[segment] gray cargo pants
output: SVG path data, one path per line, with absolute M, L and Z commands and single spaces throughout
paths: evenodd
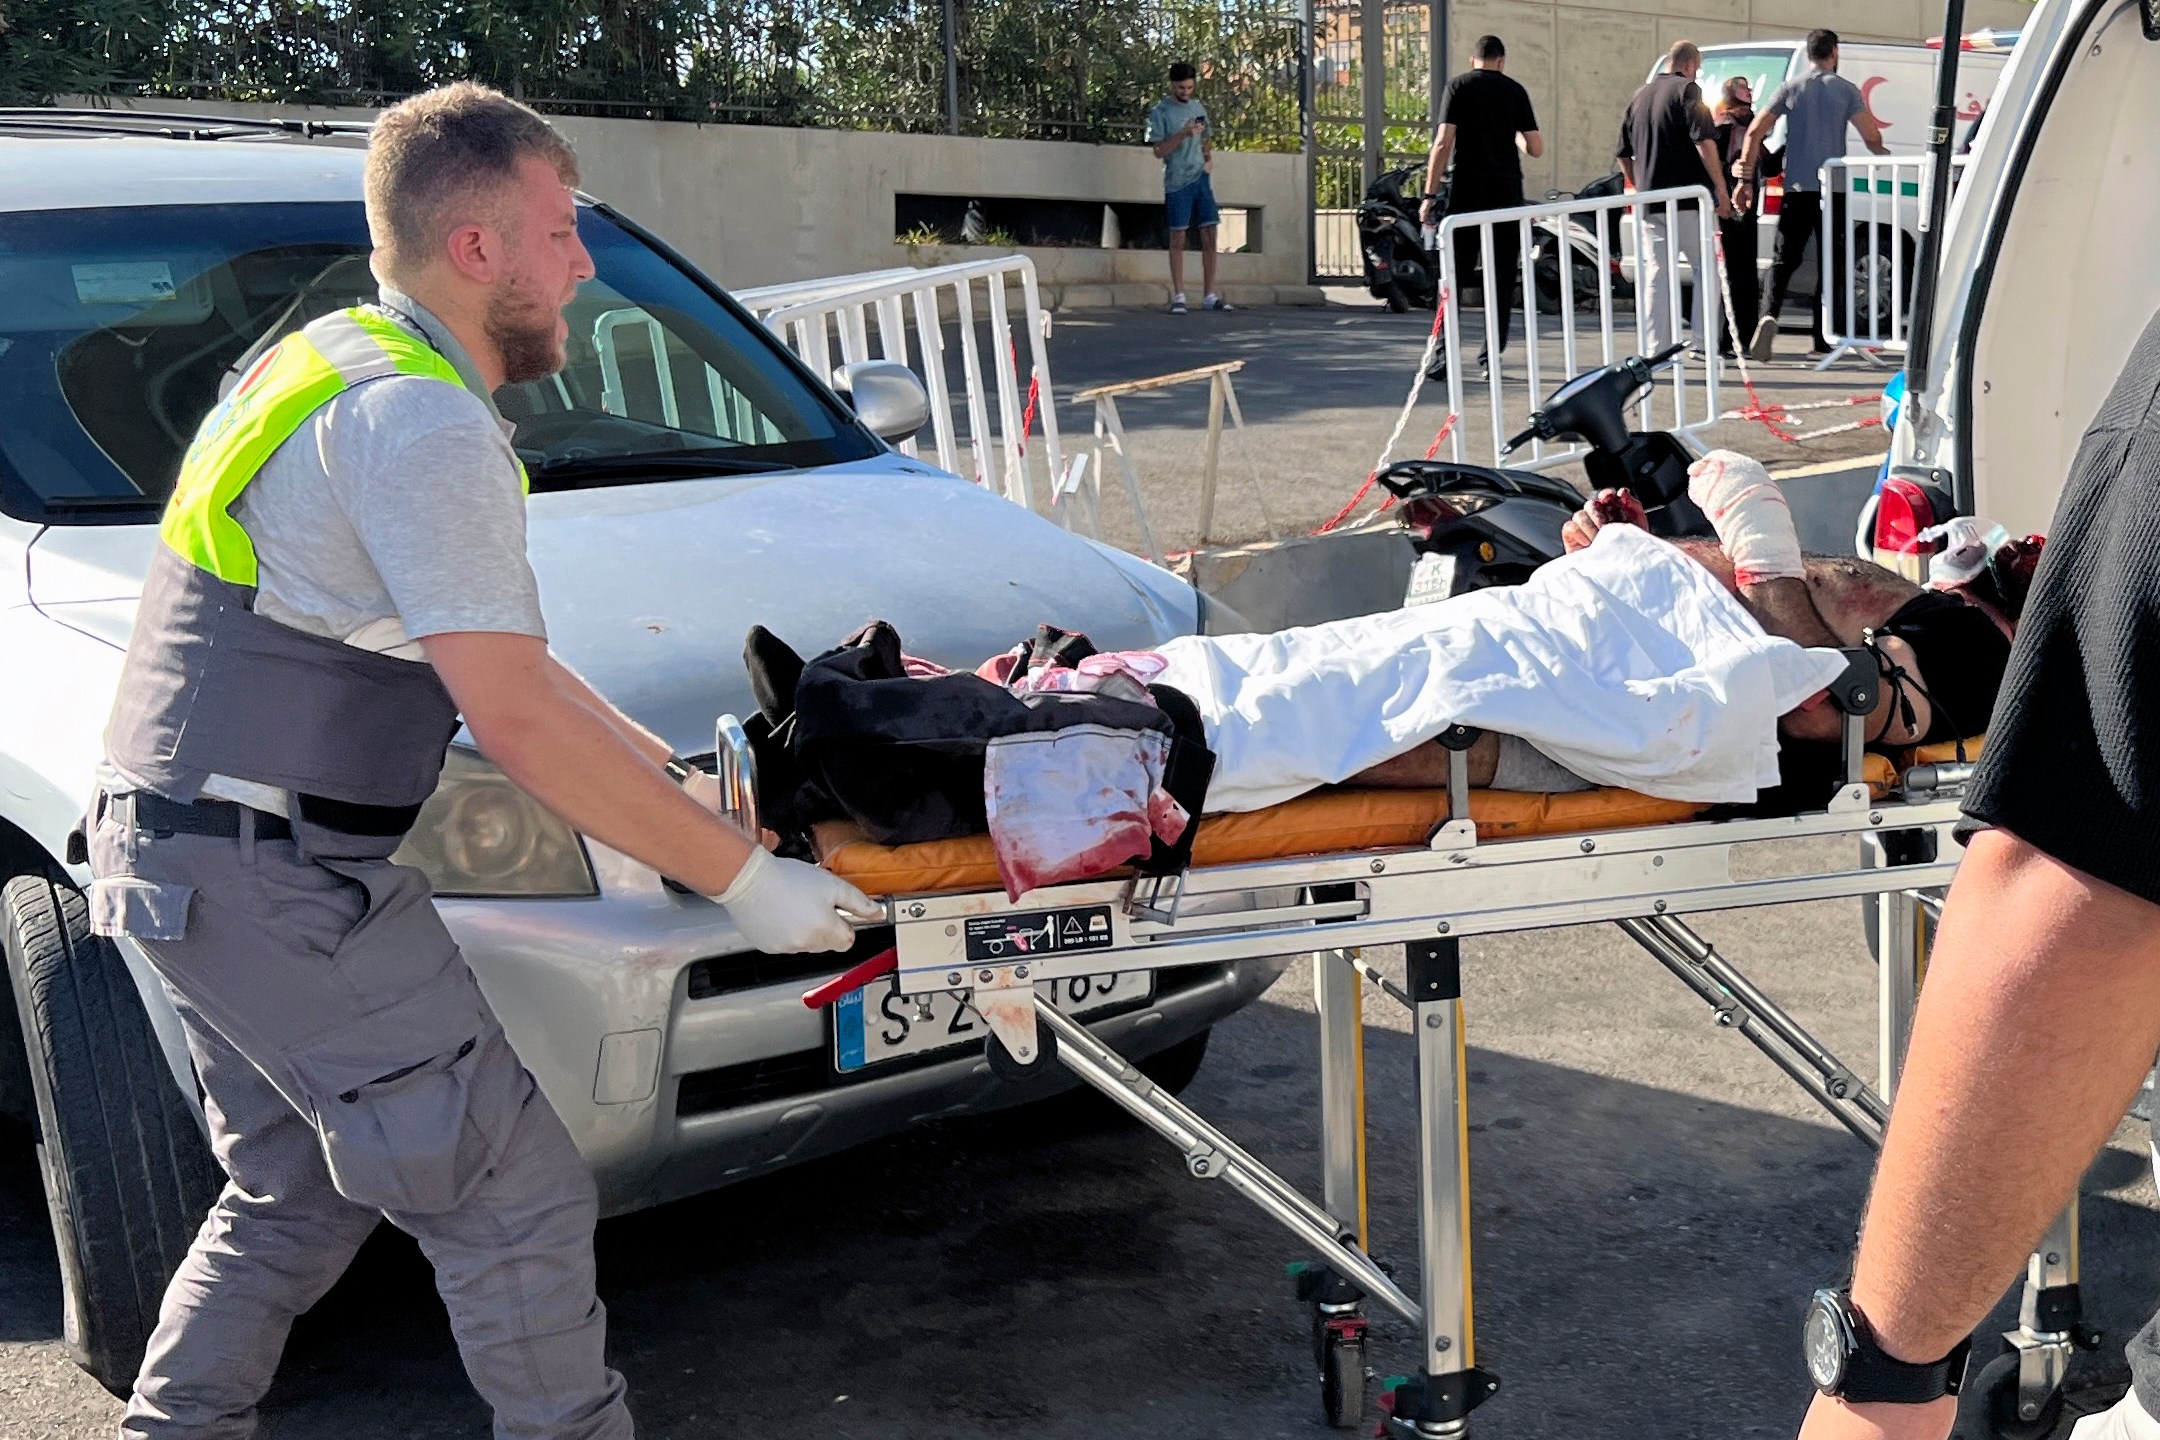
M 90 834 L 93 926 L 137 938 L 177 1002 L 202 1087 L 213 1145 L 229 1179 L 169 1287 L 119 1434 L 129 1440 L 241 1440 L 252 1433 L 293 1319 L 329 1290 L 381 1216 L 414 1236 L 432 1264 L 469 1377 L 494 1412 L 497 1440 L 628 1440 L 623 1379 L 603 1361 L 605 1313 L 596 1296 L 592 1244 L 597 1188 L 564 1127 L 512 1049 L 435 910 L 423 875 L 370 853 L 395 841 L 354 841 L 302 828 L 302 841 L 143 833 L 102 813 Z

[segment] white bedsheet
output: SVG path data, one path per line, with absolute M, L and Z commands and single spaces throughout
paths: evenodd
M 1210 811 L 1252 811 L 1348 778 L 1462 723 L 1520 737 L 1585 780 L 1693 802 L 1746 802 L 1777 780 L 1777 719 L 1842 672 L 1842 656 L 1768 636 L 1731 594 L 1675 548 L 1635 528 L 1606 527 L 1589 548 L 1542 566 L 1523 586 L 1482 591 L 1435 604 L 1267 635 L 1188 637 L 1159 647 L 1168 668 L 1160 678 L 1193 697 L 1218 761 L 1206 804 Z

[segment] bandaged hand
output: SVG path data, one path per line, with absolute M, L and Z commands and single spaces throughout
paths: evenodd
M 813 865 L 774 856 L 762 848 L 755 848 L 727 890 L 714 898 L 726 908 L 738 931 L 753 948 L 769 954 L 841 951 L 852 945 L 854 934 L 850 919 L 867 923 L 883 919 L 885 910 L 853 885 Z
M 1735 583 L 1744 586 L 1781 578 L 1805 579 L 1805 566 L 1786 497 L 1760 463 L 1734 451 L 1714 450 L 1690 466 L 1689 497 L 1708 518 L 1735 569 Z
M 1564 548 L 1571 553 L 1589 546 L 1600 529 L 1607 525 L 1622 524 L 1647 530 L 1649 526 L 1647 512 L 1630 490 L 1607 488 L 1599 491 L 1564 524 L 1562 534 Z

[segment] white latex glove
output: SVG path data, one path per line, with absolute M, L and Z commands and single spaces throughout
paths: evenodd
M 1708 517 L 1736 571 L 1736 583 L 1746 585 L 1779 578 L 1805 579 L 1804 561 L 1786 497 L 1759 462 L 1731 450 L 1713 450 L 1690 467 L 1689 497 Z
M 884 919 L 884 908 L 851 884 L 815 866 L 795 860 L 777 857 L 757 847 L 726 891 L 714 898 L 724 906 L 747 943 L 769 955 L 847 950 L 855 937 L 848 918 L 868 923 Z

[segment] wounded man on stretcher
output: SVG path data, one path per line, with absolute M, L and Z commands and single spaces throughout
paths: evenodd
M 1190 858 L 1196 816 L 1265 810 L 1324 786 L 1444 788 L 1448 761 L 1436 742 L 1459 725 L 1485 732 L 1467 757 L 1473 786 L 1550 792 L 1609 787 L 1676 803 L 1749 805 L 1785 786 L 1789 809 L 1827 800 L 1843 722 L 1824 694 L 1848 667 L 1842 647 L 1867 647 L 1884 679 L 1864 733 L 1880 749 L 1982 734 L 1991 713 L 2019 597 L 1934 594 L 1867 562 L 1801 555 L 1781 492 L 1754 461 L 1718 451 L 1695 466 L 1690 493 L 1718 529 L 1719 543 L 1657 540 L 1623 491 L 1597 495 L 1567 527 L 1569 551 L 1518 586 L 1481 590 L 1445 602 L 1266 635 L 1179 637 L 1150 651 L 1096 654 L 1083 638 L 1052 630 L 967 675 L 905 657 L 890 626 L 874 625 L 808 663 L 761 629 L 746 653 L 761 708 L 751 725 L 767 822 L 799 844 L 831 822 L 882 846 L 989 833 L 1007 893 L 1101 874 L 1130 862 L 1160 874 Z M 1809 754 L 1820 756 L 1821 793 L 1796 794 Z

